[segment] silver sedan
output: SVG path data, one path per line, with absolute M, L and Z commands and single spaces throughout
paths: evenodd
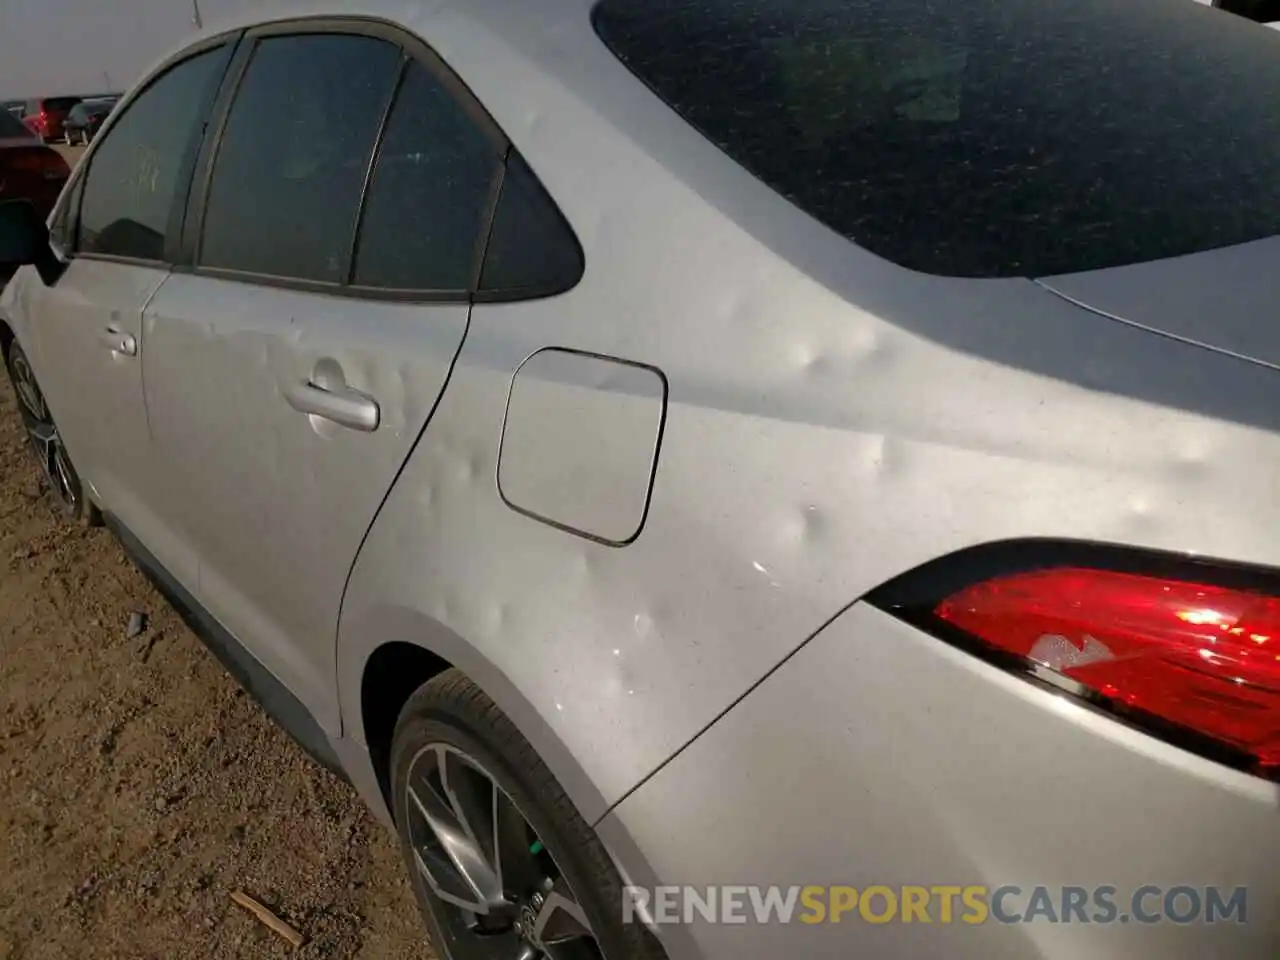
M 1235 958 L 1272 956 L 1280 928 L 1271 898 L 1280 874 L 1280 325 L 1280 37 L 1241 18 L 1181 0 L 981 0 L 935 5 L 856 0 L 439 0 L 317 0 L 298 14 L 225 22 L 155 66 L 106 121 L 45 224 L 24 204 L 0 204 L 0 265 L 19 269 L 0 299 L 0 346 L 53 498 L 72 522 L 106 522 L 227 666 L 316 757 L 347 776 L 398 836 L 437 953 L 452 960 L 740 960 L 744 958 Z

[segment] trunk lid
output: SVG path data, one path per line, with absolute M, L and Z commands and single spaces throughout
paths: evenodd
M 1075 274 L 1048 277 L 1036 281 L 1045 288 L 1096 312 L 1172 337 L 1280 368 L 1280 236 L 1244 244 L 1156 261 Z

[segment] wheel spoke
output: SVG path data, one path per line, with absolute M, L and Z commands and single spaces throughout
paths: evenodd
M 56 478 L 57 493 L 67 506 L 74 508 L 79 498 L 76 482 L 69 463 L 68 463 L 65 450 L 60 442 L 55 441 L 52 453 L 53 468 L 51 472 Z
M 557 881 L 547 894 L 535 920 L 533 934 L 534 939 L 548 947 L 584 938 L 594 939 L 594 935 L 584 912 L 563 881 Z
M 459 758 L 442 749 L 439 753 L 443 787 L 456 820 L 462 831 L 462 836 L 453 838 L 450 855 L 470 879 L 469 882 L 482 900 L 493 907 L 506 903 L 493 840 L 494 836 L 493 812 L 495 807 L 493 796 L 497 789 L 489 778 L 471 769 Z
M 48 420 L 48 415 L 41 392 L 35 382 L 34 377 L 27 362 L 23 359 L 13 365 L 15 376 L 15 385 L 19 398 L 29 414 L 37 420 L 44 422 Z
M 28 429 L 28 434 L 42 460 L 47 463 L 51 455 L 51 452 L 58 442 L 57 430 L 53 425 L 45 423 L 34 423 Z
M 410 804 L 429 833 L 429 837 L 416 837 L 415 852 L 419 868 L 439 897 L 473 914 L 486 915 L 506 904 L 499 878 L 487 852 L 469 822 L 466 811 L 450 781 L 450 767 L 456 767 L 443 747 L 437 747 L 430 757 L 423 756 L 424 769 L 411 779 L 407 794 Z
M 527 895 L 538 889 L 541 875 L 530 845 L 530 832 L 524 818 L 511 800 L 494 784 L 493 789 L 492 830 L 495 867 L 504 890 L 509 897 Z

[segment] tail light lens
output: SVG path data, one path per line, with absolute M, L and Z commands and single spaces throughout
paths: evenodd
M 1203 737 L 1246 755 L 1262 774 L 1280 775 L 1280 599 L 1260 593 L 1197 582 L 1078 567 L 1066 567 L 997 576 L 960 589 L 933 607 L 935 618 L 996 649 L 1024 659 L 1039 674 L 1074 692 L 1097 697 Z
M 866 601 L 992 664 L 1045 682 L 1148 732 L 1218 761 L 1280 782 L 1280 574 L 1278 570 L 1101 544 L 1023 539 L 976 546 L 927 563 L 871 591 Z

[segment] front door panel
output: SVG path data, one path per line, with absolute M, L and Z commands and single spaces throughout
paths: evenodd
M 30 326 L 37 375 L 76 468 L 103 506 L 144 537 L 155 532 L 147 495 L 149 451 L 142 373 L 141 315 L 145 306 L 168 274 L 165 268 L 79 258 L 72 260 L 57 284 L 49 288 L 30 272 L 23 275 L 22 301 L 33 320 Z
M 168 518 L 199 556 L 199 600 L 257 658 L 300 697 L 328 733 L 340 731 L 335 684 L 335 631 L 346 577 L 370 523 L 440 395 L 465 333 L 470 308 L 464 304 L 422 307 L 282 290 L 207 277 L 176 274 L 157 294 L 145 316 L 147 390 L 158 469 L 177 498 Z

